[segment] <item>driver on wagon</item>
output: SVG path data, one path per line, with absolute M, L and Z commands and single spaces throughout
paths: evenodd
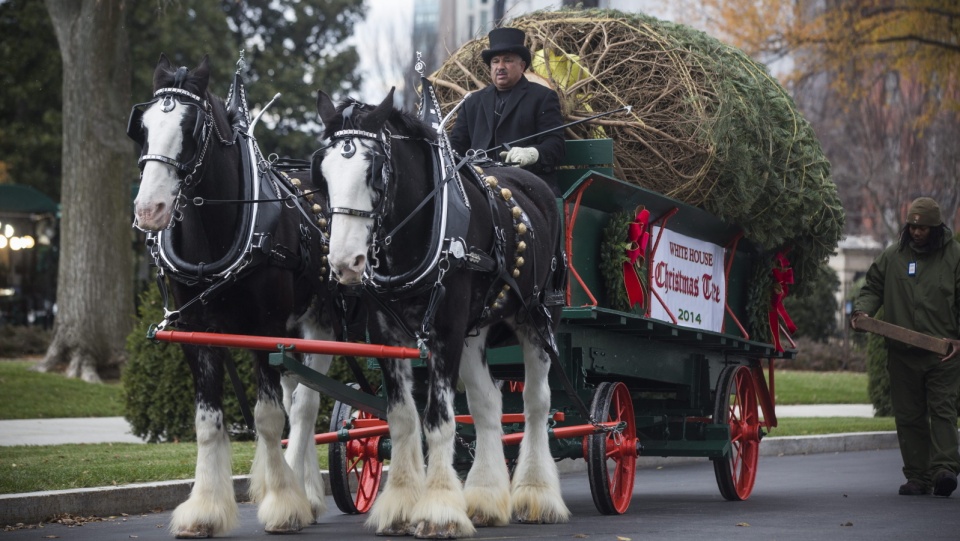
M 562 132 L 562 117 L 558 95 L 554 90 L 529 81 L 522 73 L 531 65 L 531 53 L 524 43 L 524 31 L 514 28 L 496 28 L 489 33 L 489 48 L 482 51 L 481 56 L 490 69 L 492 84 L 474 93 L 464 103 L 449 138 L 453 148 L 459 155 L 465 155 L 469 149 L 485 150 L 551 129 L 555 130 L 500 152 L 500 159 L 533 172 L 545 180 L 557 197 L 561 196 L 554 168 L 565 157 L 565 144 Z

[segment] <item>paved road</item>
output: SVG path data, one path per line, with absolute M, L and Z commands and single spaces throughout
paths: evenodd
M 621 538 L 701 541 L 705 539 L 782 541 L 841 540 L 960 540 L 960 498 L 906 497 L 896 495 L 901 482 L 899 453 L 895 450 L 761 457 L 757 483 L 751 498 L 744 502 L 727 502 L 720 497 L 709 461 L 685 462 L 638 470 L 633 501 L 625 516 L 599 516 L 593 504 L 585 473 L 566 474 L 562 479 L 564 496 L 574 515 L 570 523 L 561 525 L 513 525 L 479 531 L 475 539 L 583 539 L 616 541 Z M 0 534 L 0 541 L 15 541 L 54 538 L 79 541 L 171 539 L 165 528 L 170 516 L 169 510 L 69 528 L 58 524 L 47 525 L 41 530 L 19 530 Z M 331 500 L 328 515 L 293 538 L 337 540 L 378 539 L 362 527 L 363 517 L 338 514 Z M 264 540 L 268 537 L 257 524 L 253 506 L 243 503 L 241 526 L 228 537 L 237 540 Z

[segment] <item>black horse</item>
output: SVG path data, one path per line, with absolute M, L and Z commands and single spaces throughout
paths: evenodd
M 269 167 L 252 139 L 242 83 L 237 75 L 226 102 L 208 91 L 209 69 L 206 56 L 195 69 L 176 68 L 161 54 L 154 76 L 154 100 L 134 107 L 128 132 L 141 146 L 141 185 L 135 201 L 135 226 L 148 232 L 147 243 L 162 274 L 168 278 L 179 312 L 168 312 L 164 324 L 171 320 L 184 330 L 328 339 L 333 337 L 323 286 L 325 237 L 316 215 L 302 201 L 309 173 L 291 176 Z M 268 365 L 268 352 L 256 351 L 258 393 L 254 416 L 258 441 L 251 473 L 250 497 L 259 504 L 258 517 L 268 532 L 295 532 L 324 513 L 326 503 L 313 440 L 319 394 L 284 378 Z M 231 475 L 230 444 L 222 404 L 223 384 L 228 353 L 224 348 L 183 345 L 195 384 L 198 454 L 195 483 L 189 499 L 175 509 L 169 529 L 179 538 L 222 535 L 237 525 L 238 513 Z M 285 419 L 284 404 L 290 415 L 291 432 L 285 462 L 280 443 Z M 313 355 L 304 360 L 314 368 L 326 372 L 331 358 Z
M 554 332 L 562 302 L 555 302 L 563 280 L 563 257 L 559 250 L 559 213 L 551 189 L 535 175 L 517 168 L 503 167 L 456 169 L 453 156 L 434 127 L 393 107 L 393 90 L 378 107 L 349 101 L 336 106 L 324 92 L 318 94 L 318 112 L 324 126 L 324 147 L 314 154 L 313 177 L 330 207 L 330 266 L 339 283 L 358 285 L 365 293 L 370 339 L 376 343 L 417 346 L 428 352 L 429 386 L 422 421 L 412 395 L 413 379 L 409 360 L 381 360 L 388 402 L 387 415 L 392 445 L 391 468 L 383 494 L 376 501 L 367 524 L 383 535 L 413 534 L 424 539 L 470 536 L 477 526 L 506 524 L 512 515 L 523 522 L 564 522 L 570 514 L 561 497 L 557 469 L 548 444 L 550 350 L 555 351 Z M 502 397 L 485 363 L 488 336 L 500 336 L 511 330 L 522 347 L 525 367 L 524 406 L 527 426 L 511 483 L 502 445 Z M 477 431 L 476 458 L 463 486 L 453 467 L 455 432 L 453 401 L 458 374 L 463 381 Z M 427 459 L 425 464 L 421 438 L 425 438 Z

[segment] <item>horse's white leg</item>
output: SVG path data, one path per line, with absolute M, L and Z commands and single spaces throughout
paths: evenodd
M 388 406 L 387 417 L 392 447 L 389 474 L 383 491 L 376 499 L 366 522 L 367 527 L 375 529 L 378 535 L 410 535 L 411 511 L 415 503 L 421 498 L 425 488 L 424 460 L 422 448 L 420 420 L 412 395 L 412 371 L 407 360 L 390 360 L 382 363 L 388 394 Z
M 548 379 L 550 360 L 548 354 L 539 343 L 539 339 L 525 335 L 533 331 L 517 332 L 522 346 L 525 370 L 525 381 L 523 394 L 525 419 L 524 437 L 521 443 L 517 465 L 512 480 L 512 500 L 513 514 L 520 522 L 555 523 L 568 521 L 570 513 L 562 498 L 557 467 L 549 448 L 547 423 L 550 405 L 550 391 Z
M 455 390 L 456 373 L 444 373 L 451 368 L 444 367 L 444 359 L 434 359 L 431 369 L 429 396 L 424 415 L 423 427 L 427 452 L 426 491 L 414 506 L 411 522 L 417 526 L 414 533 L 417 538 L 457 538 L 473 535 L 476 531 L 469 517 L 461 483 L 453 466 L 454 445 L 456 433 L 453 402 Z M 457 347 L 455 352 L 458 357 L 461 349 Z
M 289 405 L 287 407 L 290 425 L 287 449 L 284 458 L 293 471 L 296 478 L 301 480 L 311 506 L 314 522 L 326 512 L 327 506 L 323 482 L 317 458 L 317 447 L 314 439 L 316 422 L 320 401 L 320 394 L 304 385 L 296 385 L 290 393 Z M 308 355 L 305 364 L 321 373 L 326 373 L 332 361 L 330 355 Z M 288 382 L 284 380 L 285 388 L 285 404 L 286 400 Z
M 261 391 L 254 413 L 257 436 L 256 448 L 251 472 L 249 493 L 252 501 L 259 504 L 257 516 L 267 533 L 284 533 L 298 531 L 311 522 L 313 518 L 311 507 L 303 487 L 283 458 L 279 442 L 284 428 L 285 415 L 280 403 Z M 261 388 L 266 383 L 261 379 Z
M 237 526 L 239 517 L 233 486 L 231 466 L 231 451 L 229 439 L 223 419 L 223 409 L 207 405 L 201 397 L 197 402 L 195 422 L 198 450 L 194 484 L 188 499 L 174 510 L 169 527 L 170 532 L 178 538 L 202 538 L 225 534 Z M 197 363 L 212 363 L 210 349 L 201 348 Z M 202 381 L 196 381 L 197 387 L 213 390 Z
M 284 377 L 282 381 L 284 388 L 284 404 L 289 415 L 290 429 L 285 457 L 287 463 L 292 469 L 296 478 L 302 480 L 312 510 L 314 521 L 324 515 L 327 506 L 323 482 L 317 459 L 317 451 L 314 439 L 316 422 L 320 401 L 320 394 L 304 385 L 298 385 L 290 378 Z M 328 371 L 332 360 L 332 356 L 312 354 L 305 356 L 304 362 L 306 366 L 324 374 Z M 333 340 L 332 333 L 307 328 L 305 332 L 305 338 L 319 340 Z
M 468 514 L 474 526 L 496 526 L 510 523 L 510 479 L 502 445 L 502 396 L 491 377 L 484 358 L 484 347 L 488 329 L 482 329 L 478 336 L 466 339 L 461 361 L 460 375 L 465 385 L 469 410 L 473 418 L 477 439 L 474 461 L 466 479 L 464 491 Z

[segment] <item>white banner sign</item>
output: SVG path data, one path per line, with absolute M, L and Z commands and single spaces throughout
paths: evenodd
M 664 303 L 680 325 L 719 332 L 723 324 L 725 302 L 724 247 L 689 237 L 666 229 L 660 239 L 656 253 L 651 254 L 650 266 L 652 273 L 650 289 L 658 294 L 663 303 L 655 297 L 650 299 L 651 317 L 668 322 L 673 321 L 664 307 Z M 655 242 L 661 228 L 651 227 L 651 244 Z

